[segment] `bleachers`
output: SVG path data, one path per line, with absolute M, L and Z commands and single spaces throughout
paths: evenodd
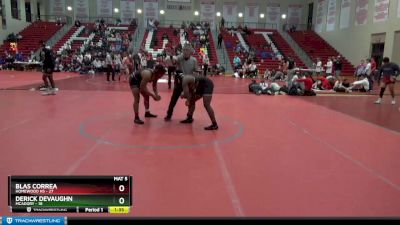
M 41 46 L 41 41 L 46 41 L 50 39 L 55 33 L 59 31 L 62 26 L 58 26 L 55 22 L 50 22 L 38 21 L 33 23 L 27 27 L 19 33 L 23 37 L 18 43 L 18 51 L 22 53 L 24 57 L 28 57 L 31 51 L 37 51 Z M 4 40 L 4 44 L 0 48 L 1 55 L 6 51 L 11 51 L 9 42 Z
M 93 23 L 83 23 L 80 29 L 84 29 L 78 34 L 77 38 L 80 38 L 79 40 L 73 39 L 71 45 L 71 50 L 72 50 L 68 57 L 64 61 L 70 62 L 72 59 L 72 55 L 76 53 L 83 46 L 85 41 L 81 38 L 88 39 L 92 34 L 93 37 L 92 42 L 94 43 L 95 47 L 100 39 L 100 35 L 95 35 L 94 32 L 95 24 Z M 137 27 L 133 27 L 125 25 L 116 26 L 114 25 L 108 25 L 108 27 L 114 27 L 123 28 L 125 29 L 118 32 L 122 35 L 126 33 L 131 36 L 133 35 Z M 71 35 L 79 29 L 74 26 L 68 33 L 72 33 L 69 35 L 67 34 L 69 37 L 65 39 L 63 38 L 65 40 L 60 46 L 64 45 L 64 44 L 71 36 Z
M 53 47 L 53 49 L 57 51 L 65 44 L 78 29 L 76 26 L 73 26 Z
M 272 33 L 268 35 L 279 51 L 283 57 L 288 57 L 289 55 L 293 57 L 295 61 L 297 66 L 301 67 L 305 67 L 305 65 L 290 46 L 276 30 L 256 29 L 251 29 L 251 35 L 247 35 L 245 39 L 248 45 L 253 47 L 256 51 L 256 58 L 255 60 L 258 67 L 260 73 L 265 73 L 266 68 L 270 69 L 277 69 L 279 66 L 279 60 L 272 58 L 262 59 L 261 54 L 264 50 L 265 51 L 272 53 L 272 48 L 267 42 L 264 36 L 257 32 L 265 32 Z M 237 42 L 239 41 L 236 35 L 232 36 L 228 31 L 222 30 L 223 35 L 225 44 L 231 64 L 233 63 L 233 59 L 235 55 L 235 47 Z M 243 55 L 238 55 L 241 59 L 243 64 L 244 60 Z
M 163 46 L 163 40 L 162 38 L 164 34 L 168 35 L 169 40 L 165 47 L 166 48 L 168 49 L 178 45 L 180 42 L 181 44 L 180 36 L 180 32 L 179 34 L 175 36 L 174 33 L 174 29 L 171 28 L 161 27 L 156 28 L 158 29 L 156 33 L 153 37 L 153 39 L 157 39 L 157 40 L 154 45 L 148 47 L 160 52 Z M 218 63 L 216 51 L 211 33 L 210 32 L 209 37 L 210 45 L 208 49 L 208 54 L 210 61 L 210 65 L 213 65 Z M 199 54 L 200 50 L 200 46 L 195 47 L 195 54 L 193 55 L 197 60 L 199 64 L 199 66 L 202 62 L 202 60 Z M 145 45 L 149 33 L 150 32 L 146 31 L 144 38 L 141 45 Z M 194 31 L 189 31 L 189 39 L 190 41 L 194 39 L 196 35 L 192 32 Z M 155 57 L 155 55 L 152 56 Z
M 332 57 L 332 56 L 336 57 L 341 54 L 334 48 L 316 33 L 313 31 L 298 31 L 294 32 L 289 32 L 289 34 L 299 45 L 308 55 L 311 59 L 315 62 L 318 57 L 322 60 L 323 65 L 325 65 L 328 57 Z M 343 75 L 350 75 L 354 73 L 354 66 L 346 59 L 342 55 L 342 61 L 343 65 L 342 72 Z
M 157 34 L 153 36 L 153 40 L 154 39 L 158 40 L 154 43 L 157 45 L 153 45 L 152 48 L 155 50 L 162 49 L 163 45 L 163 41 L 162 36 L 167 33 L 169 40 L 166 46 L 165 46 L 167 49 L 177 45 L 180 43 L 179 34 L 176 37 L 173 32 L 174 30 L 170 28 L 160 27 L 159 27 L 156 33 Z M 147 31 L 145 37 L 147 37 L 148 33 Z M 146 38 L 142 41 L 145 42 L 146 40 Z
M 208 54 L 210 63 L 210 65 L 214 65 L 218 63 L 217 55 L 216 50 L 214 44 L 214 42 L 211 31 L 209 34 L 209 40 L 210 44 L 208 48 L 207 49 Z M 196 54 L 194 56 L 201 65 L 202 63 L 202 59 L 200 55 L 197 53 L 200 53 L 200 47 L 202 46 L 196 46 L 195 50 Z M 189 35 L 189 40 L 193 40 L 195 37 L 195 35 L 192 30 L 190 30 Z

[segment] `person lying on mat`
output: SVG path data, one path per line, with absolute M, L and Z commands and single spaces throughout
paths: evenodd
M 203 98 L 203 103 L 206 110 L 213 124 L 203 129 L 208 130 L 217 130 L 218 126 L 213 108 L 211 107 L 211 103 L 214 86 L 212 80 L 206 77 L 202 76 L 197 76 L 187 75 L 183 78 L 182 85 L 183 89 L 183 93 L 182 97 L 186 99 L 186 104 L 189 108 L 188 115 L 189 118 L 192 118 L 195 110 L 195 105 L 197 100 Z
M 359 80 L 354 82 L 350 84 L 350 87 L 346 89 L 346 92 L 352 92 L 353 90 L 357 90 L 357 89 L 362 92 L 368 92 L 370 87 L 370 82 L 369 84 L 368 76 L 366 74 L 362 74 L 361 76 L 360 74 L 360 78 Z
M 150 113 L 149 106 L 150 108 L 149 99 L 151 97 L 156 101 L 160 101 L 162 97 L 158 94 L 157 85 L 157 81 L 165 74 L 165 70 L 164 66 L 160 65 L 156 65 L 154 70 L 147 69 L 141 70 L 143 71 L 138 71 L 132 74 L 129 79 L 129 83 L 131 88 L 134 99 L 133 107 L 135 115 L 134 124 L 145 124 L 139 117 L 139 107 L 140 95 L 144 96 L 144 104 L 146 112 L 145 113 L 145 117 L 153 118 L 157 116 Z M 148 83 L 152 83 L 153 87 L 153 93 L 148 90 L 147 85 Z

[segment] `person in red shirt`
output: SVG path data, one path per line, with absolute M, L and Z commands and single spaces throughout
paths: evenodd
M 331 83 L 330 79 L 324 78 L 326 77 L 321 77 L 322 84 L 322 88 L 325 90 L 329 90 L 333 89 L 333 85 Z
M 330 77 L 329 79 L 322 76 L 316 81 L 317 82 L 313 85 L 314 87 L 314 89 L 325 90 L 332 90 L 334 85 L 334 80 L 332 81 Z
M 298 78 L 297 82 L 303 82 L 304 84 L 305 89 L 304 90 L 304 95 L 307 96 L 314 96 L 315 94 L 316 93 L 312 90 L 313 82 L 313 81 L 311 77 L 311 74 L 307 73 L 305 76 L 305 78 L 299 79 Z

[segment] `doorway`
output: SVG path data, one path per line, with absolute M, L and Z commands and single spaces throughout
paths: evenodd
M 311 30 L 312 29 L 313 19 L 313 7 L 314 3 L 310 3 L 308 6 L 308 13 L 307 26 L 307 30 Z
M 371 58 L 374 58 L 377 64 L 377 68 L 381 66 L 384 54 L 385 43 L 386 33 L 381 33 L 379 34 L 372 34 L 371 37 L 371 55 L 370 53 Z
M 25 8 L 26 18 L 26 22 L 32 22 L 32 19 L 31 6 L 30 2 L 25 2 Z

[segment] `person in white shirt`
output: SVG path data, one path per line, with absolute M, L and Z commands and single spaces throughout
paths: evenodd
M 263 80 L 260 82 L 260 86 L 263 92 L 264 91 L 268 88 L 268 83 L 265 82 L 265 80 Z
M 371 63 L 370 59 L 367 59 L 366 61 L 367 63 L 365 67 L 364 74 L 366 74 L 368 76 L 372 75 L 371 74 Z
M 85 55 L 86 58 L 91 61 L 92 57 L 90 53 L 91 52 L 87 52 Z
M 71 43 L 67 43 L 66 48 L 66 49 L 69 54 L 72 50 Z
M 142 68 L 147 68 L 147 61 L 146 56 L 144 53 L 141 57 L 141 64 Z
M 333 63 L 331 59 L 332 58 L 328 58 L 327 64 L 325 65 L 326 67 L 326 76 L 330 76 L 332 75 Z
M 119 54 L 118 54 L 114 56 L 113 64 L 115 72 L 117 75 L 120 74 L 121 70 L 121 67 L 122 63 L 121 58 Z M 119 79 L 120 81 L 120 76 Z
M 77 58 L 77 60 L 81 65 L 83 61 L 83 55 L 81 54 L 79 54 Z
M 370 90 L 370 86 L 368 78 L 365 73 L 364 75 L 361 75 L 360 80 L 353 82 L 350 86 L 346 91 L 349 92 L 351 92 L 357 88 L 361 88 L 361 90 L 359 91 L 366 92 Z
M 111 82 L 110 79 L 110 75 L 112 75 L 112 81 L 115 81 L 115 71 L 113 65 L 113 56 L 109 53 L 107 53 L 105 63 L 106 61 L 107 69 L 107 81 L 110 82 Z
M 249 67 L 249 70 L 248 75 L 252 77 L 255 77 L 257 73 L 257 66 L 253 60 Z
M 204 54 L 203 57 L 203 75 L 206 76 L 207 76 L 208 67 L 210 62 L 209 59 L 208 55 L 206 54 Z
M 366 91 L 368 91 L 372 90 L 373 82 L 373 80 L 371 76 L 372 70 L 371 59 L 368 59 L 366 60 L 367 64 L 365 68 L 365 73 L 367 77 L 370 84 L 369 88 L 370 89 Z
M 319 75 L 322 71 L 323 70 L 322 66 L 322 62 L 320 58 L 317 58 L 316 69 L 315 67 L 317 75 Z
M 97 57 L 93 62 L 93 64 L 92 62 L 94 69 L 95 67 L 96 72 L 99 72 L 100 71 L 102 66 L 101 62 Z

